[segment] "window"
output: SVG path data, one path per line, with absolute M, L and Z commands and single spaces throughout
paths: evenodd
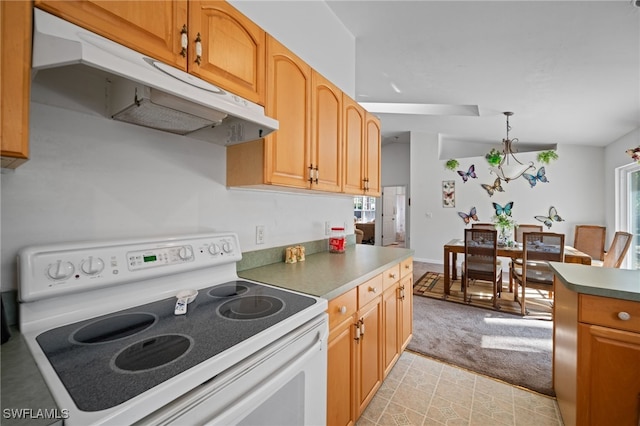
M 634 235 L 627 255 L 622 267 L 633 269 L 640 269 L 640 164 L 635 163 L 618 168 L 617 182 L 618 186 L 619 201 L 616 205 L 616 229 L 628 232 Z
M 356 222 L 361 223 L 367 223 L 375 221 L 375 212 L 376 206 L 375 204 L 376 198 L 372 197 L 362 196 L 354 197 L 354 217 Z

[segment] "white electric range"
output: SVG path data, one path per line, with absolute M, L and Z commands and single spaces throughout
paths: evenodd
M 212 233 L 156 238 L 68 243 L 28 247 L 18 253 L 19 273 L 20 328 L 60 410 L 69 415 L 64 424 L 182 424 L 321 425 L 326 424 L 327 300 L 237 278 L 236 264 L 242 257 L 237 236 L 233 233 Z

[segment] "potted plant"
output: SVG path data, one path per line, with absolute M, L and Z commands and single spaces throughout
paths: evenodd
M 518 225 L 512 217 L 507 215 L 503 213 L 504 214 L 494 215 L 493 218 L 493 222 L 496 228 L 499 232 L 498 239 L 498 245 L 508 245 L 511 241 L 514 229 Z
M 490 166 L 495 167 L 499 165 L 502 160 L 502 152 L 498 151 L 497 149 L 493 148 L 490 152 L 485 155 L 485 158 L 487 162 L 488 162 Z
M 450 159 L 445 163 L 445 167 L 450 170 L 454 171 L 458 168 L 459 164 L 459 162 L 455 159 Z
M 537 160 L 541 163 L 545 164 L 549 164 L 552 160 L 556 160 L 559 158 L 557 153 L 553 150 L 549 150 L 549 151 L 540 152 L 537 157 Z

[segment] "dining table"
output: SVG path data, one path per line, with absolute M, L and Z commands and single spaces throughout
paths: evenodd
M 465 252 L 464 239 L 453 239 L 444 245 L 444 291 L 445 295 L 449 295 L 452 281 L 457 279 L 457 254 Z M 587 265 L 591 265 L 591 257 L 587 254 L 582 252 L 571 246 L 565 246 L 564 253 L 564 263 L 575 263 Z M 498 245 L 497 250 L 497 256 L 511 258 L 512 260 L 522 258 L 523 254 L 523 249 L 522 244 L 516 243 L 512 245 Z

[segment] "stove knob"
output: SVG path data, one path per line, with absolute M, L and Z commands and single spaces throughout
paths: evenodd
M 48 276 L 52 279 L 57 280 L 64 280 L 72 276 L 75 270 L 73 264 L 69 262 L 64 262 L 59 259 L 56 263 L 49 265 L 47 272 Z
M 217 255 L 220 251 L 220 247 L 216 244 L 215 243 L 210 245 L 208 251 L 209 249 L 210 254 L 215 255 Z
M 191 247 L 189 246 L 184 246 L 179 249 L 178 254 L 179 258 L 182 260 L 191 260 L 193 257 L 193 251 Z
M 228 242 L 224 242 L 222 246 L 223 251 L 226 253 L 230 253 L 233 249 L 232 244 Z
M 82 272 L 88 275 L 94 275 L 98 274 L 103 271 L 104 267 L 104 263 L 102 259 L 98 257 L 94 258 L 95 257 L 91 256 L 89 258 L 83 261 L 80 266 Z

